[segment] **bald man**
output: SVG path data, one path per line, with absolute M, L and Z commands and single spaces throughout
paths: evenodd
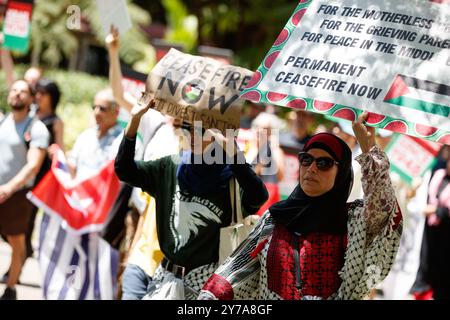
M 119 113 L 119 106 L 114 99 L 111 89 L 106 89 L 97 93 L 94 99 L 94 103 L 92 107 L 94 114 L 96 126 L 88 129 L 81 133 L 69 154 L 68 161 L 69 169 L 73 177 L 82 180 L 97 173 L 102 166 L 109 160 L 115 158 L 119 146 L 123 131 L 122 127 L 118 124 L 117 120 Z

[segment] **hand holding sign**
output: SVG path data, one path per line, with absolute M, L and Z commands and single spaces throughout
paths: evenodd
M 149 94 L 143 93 L 143 96 L 139 100 L 133 107 L 130 113 L 132 118 L 138 118 L 140 119 L 150 108 L 154 108 L 155 104 L 155 101 Z
M 367 120 L 368 116 L 368 112 L 363 112 L 353 124 L 352 127 L 359 144 L 363 153 L 368 152 L 375 144 L 375 127 L 367 127 L 362 123 Z
M 150 94 L 143 93 L 141 99 L 132 107 L 131 112 L 131 119 L 128 123 L 124 133 L 127 138 L 133 139 L 136 137 L 141 118 L 149 109 L 154 107 L 155 103 Z
M 106 45 L 108 49 L 108 51 L 116 51 L 118 50 L 120 46 L 119 39 L 119 32 L 117 28 L 113 25 L 111 25 L 110 32 L 106 37 L 105 40 Z

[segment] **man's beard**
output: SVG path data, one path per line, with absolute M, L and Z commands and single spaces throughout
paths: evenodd
M 16 103 L 18 104 L 12 105 L 11 104 L 11 108 L 16 111 L 20 111 L 24 110 L 27 106 L 28 105 L 22 104 Z

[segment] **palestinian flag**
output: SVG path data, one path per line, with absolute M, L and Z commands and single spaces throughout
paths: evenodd
M 450 86 L 442 84 L 398 74 L 384 99 L 385 102 L 403 107 L 406 107 L 440 116 L 448 117 L 450 114 Z
M 202 96 L 203 92 L 203 91 L 206 86 L 202 80 L 197 79 L 187 83 L 182 89 L 182 96 L 183 100 L 189 103 L 194 104 L 198 102 Z

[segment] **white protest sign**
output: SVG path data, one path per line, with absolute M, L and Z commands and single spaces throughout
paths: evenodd
M 450 144 L 450 3 L 434 3 L 424 0 L 377 1 L 373 0 L 302 0 L 282 31 L 242 95 L 245 99 L 316 112 L 350 120 L 354 120 L 364 109 L 370 112 L 369 124 L 389 130 Z
M 146 94 L 142 98 L 143 103 L 154 96 L 156 103 L 155 110 L 168 115 L 181 119 L 192 124 L 196 121 L 202 121 L 202 127 L 206 129 L 215 128 L 225 133 L 226 129 L 238 129 L 240 124 L 240 117 L 242 102 L 239 95 L 254 73 L 244 68 L 224 64 L 214 59 L 186 54 L 172 48 L 157 64 L 152 70 L 146 81 Z
M 103 32 L 105 36 L 110 33 L 111 24 L 118 29 L 120 35 L 125 34 L 132 26 L 126 3 L 126 0 L 96 0 L 101 24 Z

